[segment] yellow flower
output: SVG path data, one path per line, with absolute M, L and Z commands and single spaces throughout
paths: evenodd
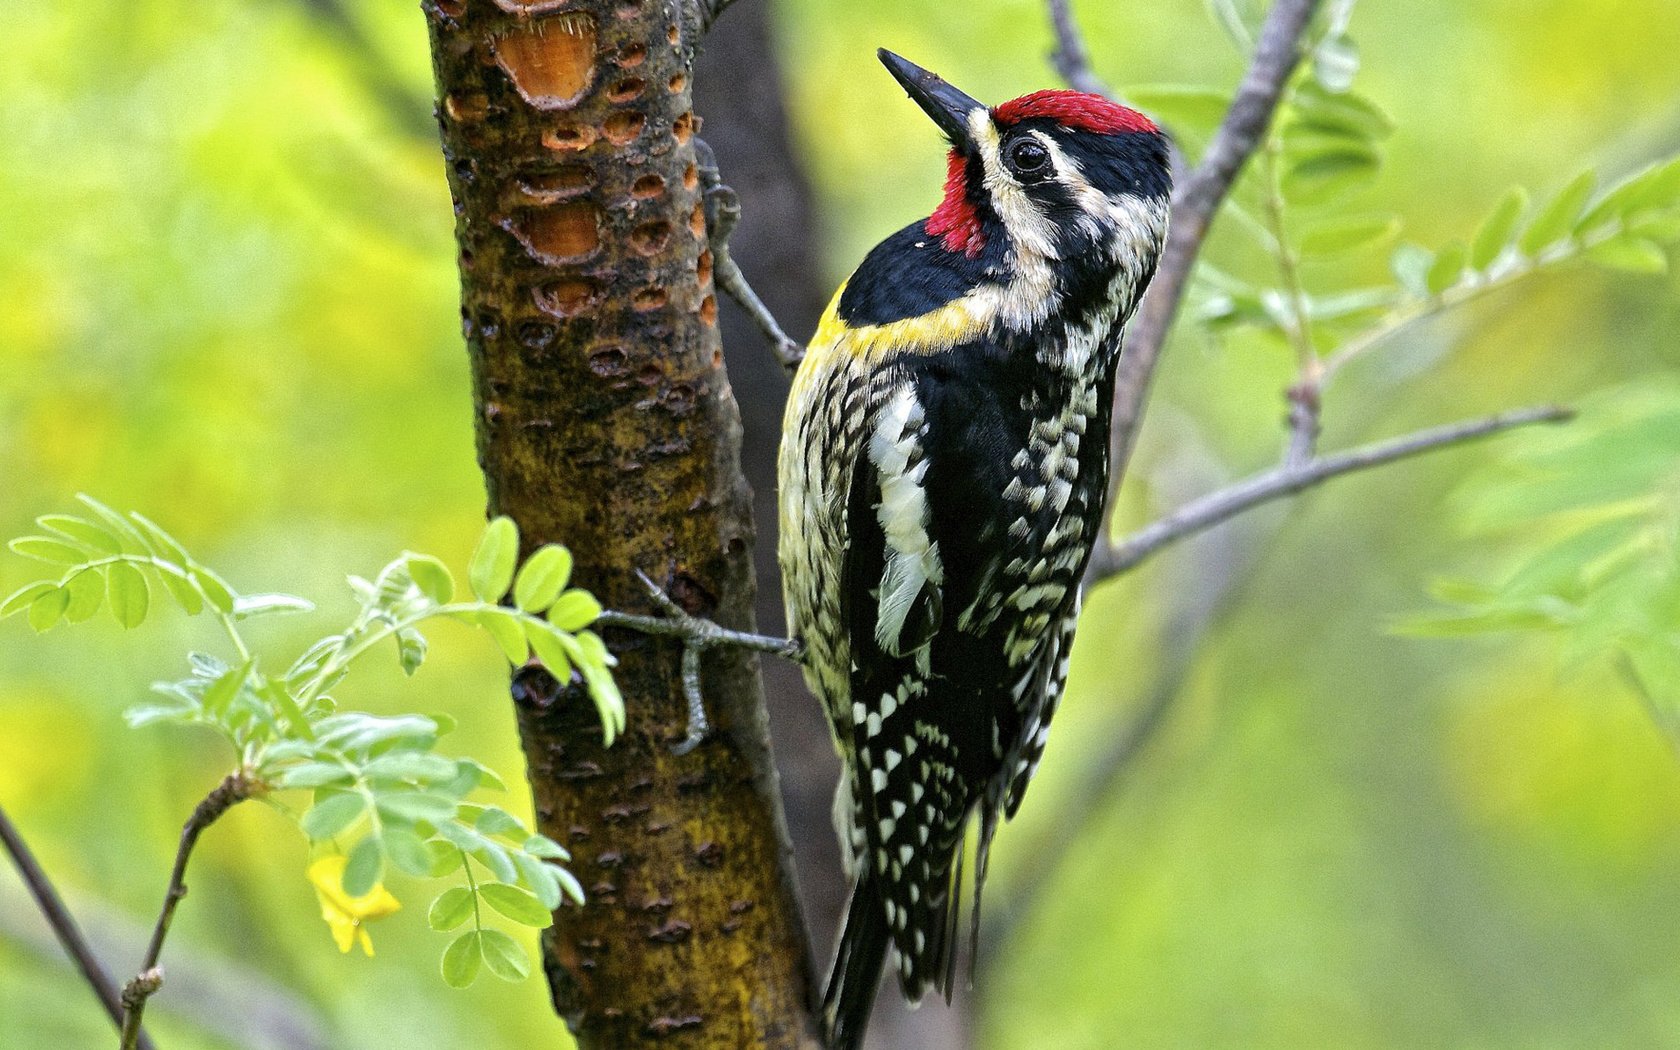
M 314 886 L 322 909 L 322 918 L 326 921 L 341 952 L 348 953 L 353 944 L 359 943 L 366 955 L 373 956 L 372 942 L 363 924 L 391 915 L 401 907 L 400 902 L 380 884 L 366 894 L 352 898 L 345 893 L 342 882 L 347 860 L 346 856 L 335 854 L 321 857 L 310 865 L 306 874 Z

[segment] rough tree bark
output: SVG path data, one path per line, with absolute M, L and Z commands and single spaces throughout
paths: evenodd
M 751 500 L 738 466 L 739 420 L 723 365 L 692 140 L 691 65 L 698 25 L 673 5 L 634 0 L 426 0 L 439 94 L 438 112 L 457 220 L 465 333 L 472 363 L 478 448 L 492 511 L 516 518 L 528 545 L 564 541 L 577 555 L 576 579 L 616 609 L 649 609 L 633 570 L 654 576 L 688 611 L 740 628 L 753 625 Z M 586 1048 L 813 1047 L 809 965 L 769 749 L 756 663 L 745 651 L 715 651 L 707 656 L 705 690 L 716 731 L 696 752 L 675 756 L 686 722 L 675 642 L 614 633 L 608 640 L 621 660 L 617 676 L 631 714 L 629 731 L 606 749 L 590 702 L 529 669 L 516 677 L 514 690 L 540 827 L 570 848 L 590 902 L 562 910 L 544 947 L 556 1007 Z

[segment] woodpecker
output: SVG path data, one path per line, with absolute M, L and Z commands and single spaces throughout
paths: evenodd
M 792 386 L 779 457 L 781 564 L 790 629 L 805 648 L 805 680 L 826 706 L 844 766 L 834 814 L 854 883 L 824 1001 L 830 1045 L 846 1050 L 859 1046 L 889 949 L 896 951 L 899 984 L 912 1003 L 936 985 L 949 999 L 953 980 L 965 837 L 976 820 L 975 925 L 990 842 L 1001 817 L 1013 816 L 1038 763 L 1067 670 L 1083 571 L 1099 531 L 1107 484 L 1110 405 L 1123 328 L 1154 272 L 1166 233 L 1170 188 L 1167 138 L 1147 117 L 1097 95 L 1042 90 L 990 108 L 884 48 L 879 59 L 950 141 L 944 196 L 935 211 L 878 244 L 837 292 L 816 331 Z

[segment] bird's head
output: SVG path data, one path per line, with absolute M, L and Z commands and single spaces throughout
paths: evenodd
M 1152 270 L 1164 233 L 1171 181 L 1167 138 L 1149 117 L 1095 94 L 1053 90 L 1035 92 L 989 108 L 930 72 L 883 48 L 877 53 L 892 75 L 944 133 L 951 145 L 944 198 L 925 226 L 949 250 L 975 258 L 1001 242 L 1017 255 L 1049 261 L 1099 257 L 1123 263 L 1129 255 Z

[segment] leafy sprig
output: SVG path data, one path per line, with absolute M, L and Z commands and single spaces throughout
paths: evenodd
M 1472 534 L 1506 537 L 1512 555 L 1507 571 L 1495 582 L 1447 577 L 1433 584 L 1439 609 L 1407 619 L 1398 628 L 1405 634 L 1440 637 L 1507 632 L 1545 633 L 1557 637 L 1564 667 L 1576 667 L 1611 656 L 1669 736 L 1680 746 L 1680 456 L 1680 384 L 1645 382 L 1636 387 L 1607 391 L 1583 405 L 1580 426 L 1517 444 L 1490 469 L 1469 480 L 1453 501 L 1459 522 Z
M 614 659 L 591 627 L 603 610 L 591 593 L 570 586 L 572 554 L 558 544 L 539 547 L 520 565 L 518 529 L 510 519 L 498 518 L 488 524 L 468 565 L 469 596 L 457 596 L 453 573 L 435 557 L 406 551 L 371 578 L 349 577 L 359 608 L 347 626 L 322 637 L 286 663 L 246 639 L 243 625 L 256 617 L 313 611 L 313 603 L 286 593 L 241 594 L 159 526 L 138 513 L 123 514 L 81 495 L 86 514 L 42 516 L 39 532 L 10 541 L 12 551 L 56 568 L 57 576 L 29 583 L 0 602 L 0 618 L 23 614 L 37 632 L 90 619 L 104 608 L 125 628 L 139 627 L 155 609 L 153 594 L 161 589 L 189 616 L 210 615 L 219 620 L 232 651 L 228 656 L 191 652 L 186 677 L 154 685 L 155 697 L 126 711 L 131 726 L 173 722 L 208 727 L 228 739 L 251 792 L 293 815 L 316 850 L 345 855 L 339 891 L 352 900 L 374 893 L 391 871 L 427 880 L 459 875 L 463 884 L 443 890 L 430 909 L 433 928 L 453 930 L 471 917 L 473 926 L 445 951 L 443 971 L 449 984 L 464 985 L 483 967 L 500 977 L 519 980 L 529 972 L 529 962 L 516 940 L 483 923 L 484 907 L 522 926 L 546 927 L 564 899 L 582 902 L 582 886 L 558 863 L 570 859 L 562 846 L 533 831 L 504 808 L 466 800 L 479 789 L 506 790 L 497 775 L 477 760 L 439 755 L 436 742 L 452 725 L 442 716 L 385 716 L 339 711 L 332 694 L 366 653 L 389 648 L 406 675 L 420 670 L 430 646 L 422 627 L 441 618 L 481 628 L 515 667 L 535 655 L 562 682 L 578 675 L 596 705 L 607 744 L 625 727 L 625 709 L 611 674 Z M 302 807 L 287 804 L 295 793 L 305 793 Z

